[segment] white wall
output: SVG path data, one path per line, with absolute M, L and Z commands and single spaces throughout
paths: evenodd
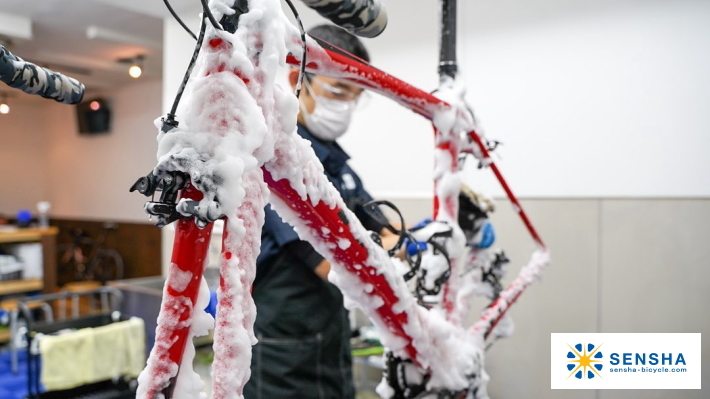
M 164 19 L 163 25 L 163 36 L 164 40 L 163 45 L 163 95 L 162 99 L 163 103 L 163 114 L 165 114 L 170 110 L 194 50 L 195 42 L 174 19 L 172 17 Z M 199 8 L 191 12 L 182 12 L 180 15 L 181 19 L 187 24 L 196 35 L 199 35 L 200 20 L 199 19 Z
M 703 155 L 710 144 L 710 120 L 703 114 L 710 101 L 710 33 L 710 2 L 700 0 L 656 1 L 625 0 L 613 1 L 509 0 L 489 3 L 460 2 L 459 56 L 462 76 L 468 82 L 469 98 L 488 136 L 505 142 L 500 152 L 504 160 L 501 166 L 516 192 L 523 197 L 701 197 L 710 195 L 710 157 Z M 432 131 L 425 121 L 389 101 L 375 97 L 360 113 L 342 143 L 353 157 L 352 163 L 374 195 L 396 197 L 430 196 Z M 375 65 L 428 91 L 436 87 L 437 38 L 436 1 L 416 0 L 405 2 L 389 1 L 390 26 L 381 37 L 366 41 Z M 192 40 L 172 20 L 165 20 L 165 98 L 171 102 L 192 50 Z M 494 195 L 503 194 L 490 173 L 469 172 L 469 183 Z M 307 27 L 320 22 L 309 9 L 301 11 Z M 196 30 L 197 18 L 191 18 Z
M 47 120 L 52 122 L 48 127 L 48 145 L 47 162 L 49 166 L 48 176 L 50 199 L 53 206 L 52 215 L 60 217 L 121 220 L 126 221 L 147 222 L 147 216 L 143 210 L 144 196 L 127 191 L 137 178 L 148 173 L 156 162 L 156 140 L 157 130 L 153 125 L 153 120 L 160 115 L 161 81 L 141 81 L 112 92 L 109 96 L 112 108 L 112 129 L 110 134 L 90 136 L 77 134 L 75 109 L 52 103 L 47 110 Z
M 710 142 L 710 121 L 705 115 L 710 99 L 710 52 L 710 3 L 702 1 L 652 2 L 581 12 L 569 18 L 499 31 L 479 37 L 466 34 L 470 48 L 464 58 L 470 80 L 471 98 L 488 132 L 505 142 L 506 171 L 518 191 L 525 196 L 587 197 L 654 196 L 697 197 L 710 195 L 710 159 L 704 153 Z
M 0 115 L 0 215 L 14 216 L 19 209 L 27 209 L 35 211 L 37 202 L 47 199 L 46 180 L 46 165 L 42 155 L 46 150 L 46 134 L 41 116 L 43 108 L 38 109 L 38 104 L 21 101 L 13 101 L 18 97 L 14 96 L 7 101 L 11 108 L 10 114 Z
M 152 121 L 160 115 L 162 85 L 160 81 L 142 80 L 102 96 L 109 99 L 112 107 L 112 128 L 110 133 L 91 136 L 78 134 L 75 107 L 52 102 L 32 99 L 14 103 L 11 112 L 0 119 L 0 184 L 0 213 L 13 214 L 22 207 L 34 210 L 37 201 L 48 200 L 52 203 L 51 217 L 148 222 L 143 209 L 145 197 L 127 191 L 137 178 L 148 173 L 155 164 L 157 145 L 155 138 L 158 133 Z
M 710 48 L 710 3 L 699 1 L 647 2 L 620 1 L 616 6 L 603 2 L 598 6 L 570 10 L 557 1 L 560 11 L 550 7 L 550 1 L 506 2 L 513 17 L 476 2 L 461 2 L 459 55 L 462 77 L 468 81 L 469 98 L 488 136 L 504 141 L 502 166 L 514 189 L 522 196 L 583 197 L 654 196 L 710 196 L 710 158 L 704 154 L 710 142 L 710 122 L 703 112 L 710 102 L 710 53 L 704 49 Z M 354 164 L 374 193 L 402 196 L 429 192 L 430 156 L 419 148 L 428 146 L 429 131 L 383 100 L 370 105 L 366 118 L 358 119 L 345 143 L 353 156 Z M 404 12 L 404 4 L 389 2 L 393 17 L 389 29 L 402 28 L 402 34 L 383 37 L 388 43 L 372 45 L 375 62 L 386 70 L 431 89 L 435 69 L 436 45 L 434 20 L 424 23 L 419 16 Z M 406 153 L 407 176 L 381 179 L 383 167 L 371 160 Z M 501 196 L 502 192 L 489 173 L 467 175 L 469 183 Z M 394 19 L 414 19 L 413 24 L 394 24 Z M 426 10 L 427 18 L 436 11 L 431 3 Z M 537 10 L 547 5 L 549 13 Z

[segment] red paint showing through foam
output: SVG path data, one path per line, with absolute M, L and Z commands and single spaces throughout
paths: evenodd
M 192 313 L 199 291 L 203 271 L 212 231 L 212 223 L 203 229 L 198 228 L 192 220 L 181 219 L 177 223 L 173 253 L 171 261 L 175 266 L 171 267 L 167 280 L 167 285 L 161 305 L 160 315 L 169 315 L 157 320 L 165 322 L 157 326 L 155 344 L 150 357 L 160 361 L 148 365 L 151 386 L 147 389 L 148 397 L 156 397 L 161 390 L 169 398 L 172 394 L 175 378 L 165 381 L 171 375 L 170 362 L 180 366 L 186 345 L 191 323 Z M 177 273 L 192 272 L 192 277 L 183 291 L 178 292 L 171 285 L 172 281 L 180 280 Z M 182 192 L 181 198 L 186 198 L 199 201 L 204 195 L 189 184 Z M 174 315 L 179 315 L 179 322 L 174 321 Z M 163 352 L 167 347 L 167 353 Z
M 310 227 L 311 233 L 317 232 L 318 240 L 330 243 L 328 250 L 334 259 L 344 266 L 350 274 L 356 275 L 362 283 L 373 285 L 373 291 L 367 295 L 380 297 L 385 304 L 376 309 L 377 315 L 393 334 L 402 338 L 407 342 L 405 349 L 411 360 L 418 366 L 417 351 L 413 345 L 413 338 L 405 332 L 404 327 L 408 321 L 408 316 L 406 312 L 396 313 L 393 308 L 399 300 L 384 276 L 378 273 L 375 268 L 367 265 L 369 254 L 367 248 L 355 238 L 348 225 L 340 216 L 341 211 L 339 207 L 332 208 L 321 201 L 314 207 L 309 199 L 303 200 L 286 179 L 275 181 L 266 169 L 262 168 L 264 172 L 264 178 L 273 194 L 279 197 Z M 337 244 L 341 239 L 345 239 L 351 243 L 345 250 Z M 330 233 L 324 234 L 322 228 L 327 229 Z

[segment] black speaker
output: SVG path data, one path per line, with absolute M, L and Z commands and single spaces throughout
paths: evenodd
M 110 132 L 111 112 L 108 103 L 103 99 L 97 98 L 95 99 L 89 100 L 76 105 L 79 133 L 89 135 Z

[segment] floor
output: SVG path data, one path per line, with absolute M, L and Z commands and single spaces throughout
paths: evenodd
M 380 397 L 373 391 L 377 381 L 374 381 L 374 378 L 380 378 L 375 374 L 373 376 L 373 370 L 369 370 L 360 364 L 354 365 L 355 382 L 357 391 L 356 395 L 356 399 L 376 399 Z M 210 366 L 213 359 L 213 353 L 211 347 L 205 346 L 206 347 L 197 348 L 195 358 L 193 364 L 193 368 L 200 376 L 206 385 L 204 392 L 209 396 L 211 389 L 211 383 Z
M 11 366 L 11 355 L 7 345 L 0 348 L 0 398 L 5 399 L 24 399 L 27 394 L 27 374 L 26 351 L 23 350 L 18 352 L 19 366 L 17 374 L 12 373 Z M 211 386 L 210 366 L 213 358 L 213 353 L 211 348 L 208 346 L 197 349 L 194 361 L 193 368 L 201 377 L 206 384 L 205 391 L 209 397 Z M 379 397 L 371 390 L 375 383 L 372 373 L 361 368 L 361 365 L 355 365 L 355 382 L 358 389 L 356 399 L 374 399 Z M 367 376 L 363 376 L 363 373 L 367 373 Z

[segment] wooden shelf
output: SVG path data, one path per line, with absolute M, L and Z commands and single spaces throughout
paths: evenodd
M 54 225 L 47 228 L 27 228 L 8 230 L 0 229 L 0 244 L 35 242 L 42 244 L 42 257 L 43 261 L 42 272 L 42 278 L 35 280 L 24 280 L 0 282 L 0 296 L 5 295 L 41 290 L 45 293 L 51 293 L 57 291 L 57 276 L 56 239 L 60 229 Z
M 19 229 L 10 232 L 0 231 L 0 243 L 15 243 L 26 242 L 41 241 L 42 237 L 46 235 L 54 235 L 58 234 L 58 228 L 52 226 L 48 228 L 42 229 L 29 228 L 25 229 Z
M 0 330 L 0 343 L 4 343 L 9 342 L 10 338 L 10 333 L 9 329 L 4 329 Z
M 42 279 L 31 279 L 29 280 L 20 280 L 0 281 L 0 295 L 6 295 L 22 293 L 34 291 L 39 291 L 43 289 L 43 283 Z

